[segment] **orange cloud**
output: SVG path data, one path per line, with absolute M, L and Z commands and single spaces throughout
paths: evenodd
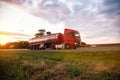
M 8 32 L 0 31 L 0 35 L 13 36 L 25 36 L 29 37 L 31 35 L 28 35 L 20 33 Z

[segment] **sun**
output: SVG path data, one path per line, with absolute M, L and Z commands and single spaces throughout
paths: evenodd
M 9 37 L 10 36 L 0 35 L 0 44 L 3 45 L 9 42 L 11 42 L 15 41 L 15 40 Z

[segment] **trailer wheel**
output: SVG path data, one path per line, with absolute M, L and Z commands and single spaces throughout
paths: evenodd
M 29 46 L 29 49 L 32 50 L 31 46 Z
M 65 44 L 65 49 L 70 49 L 71 48 L 70 44 Z
M 34 46 L 32 44 L 31 49 L 32 50 L 34 50 Z
M 33 49 L 34 50 L 36 50 L 36 46 L 34 44 Z
M 55 49 L 55 45 L 53 44 L 51 44 L 50 49 L 54 50 Z

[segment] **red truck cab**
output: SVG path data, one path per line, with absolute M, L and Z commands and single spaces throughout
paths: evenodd
M 64 39 L 63 42 L 64 40 L 65 49 L 76 48 L 78 44 L 79 45 L 81 41 L 81 40 L 79 32 L 75 30 L 70 29 L 66 29 L 64 30 L 63 39 Z

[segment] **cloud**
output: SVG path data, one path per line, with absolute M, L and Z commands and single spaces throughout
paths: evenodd
M 8 32 L 0 31 L 0 35 L 11 36 L 23 36 L 30 37 L 30 35 L 28 35 L 20 33 Z
M 110 14 L 114 16 L 116 15 L 120 15 L 120 0 L 106 0 L 103 2 L 103 6 L 105 7 L 102 7 L 101 12 L 103 13 Z
M 2 1 L 8 2 L 12 4 L 15 4 L 20 6 L 28 12 L 36 16 L 40 17 L 49 21 L 50 22 L 55 24 L 61 22 L 66 22 L 68 21 L 69 23 L 69 19 L 73 21 L 72 19 L 75 18 L 79 18 L 79 15 L 86 16 L 86 18 L 91 19 L 91 20 L 94 19 L 98 18 L 97 16 L 101 15 L 110 14 L 109 16 L 111 16 L 113 14 L 120 14 L 120 1 L 118 0 L 100 0 L 102 1 L 91 0 L 87 1 L 89 0 L 71 0 L 73 1 L 69 0 L 67 1 L 65 0 L 4 0 Z M 82 23 L 77 19 L 76 19 L 79 24 Z
M 35 0 L 37 1 L 33 0 L 5 0 L 5 2 L 8 2 L 12 4 L 15 4 L 22 7 L 23 8 L 28 12 L 38 17 L 40 17 L 47 20 L 52 23 L 55 23 L 56 25 L 56 23 L 64 21 L 66 17 L 70 15 L 71 12 L 67 6 L 63 3 L 58 0 Z
M 120 18 L 120 1 L 118 0 L 82 0 L 2 0 L 4 1 L 11 4 L 12 6 L 13 4 L 17 5 L 27 12 L 33 15 L 44 19 L 48 21 L 49 23 L 54 24 L 64 23 L 65 27 L 68 28 L 77 29 L 81 34 L 82 38 L 87 39 L 93 38 L 94 39 L 99 37 L 101 38 L 100 41 L 103 37 L 103 40 L 108 38 L 109 39 L 116 38 L 114 37 L 120 38 L 120 34 L 119 36 L 120 30 L 120 22 L 119 24 Z
M 37 8 L 36 12 L 34 12 L 32 11 L 31 13 L 36 16 L 41 17 L 47 20 L 52 23 L 56 23 L 54 24 L 61 22 L 63 22 L 66 18 L 67 17 L 69 16 L 71 12 L 70 11 L 68 7 L 67 9 L 67 6 L 65 4 L 55 0 L 43 0 L 42 2 L 37 4 L 38 7 Z

